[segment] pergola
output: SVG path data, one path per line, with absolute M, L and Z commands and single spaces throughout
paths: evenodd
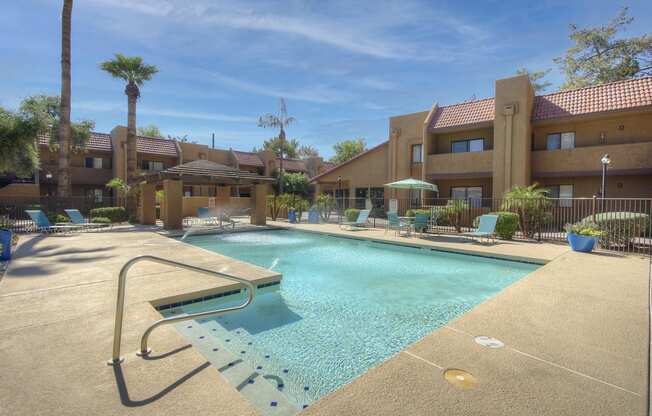
M 140 186 L 140 223 L 145 224 L 156 224 L 156 187 L 162 185 L 164 192 L 164 204 L 165 208 L 162 220 L 166 229 L 181 229 L 183 225 L 183 184 L 196 185 L 213 185 L 217 186 L 216 204 L 228 204 L 231 186 L 251 185 L 252 189 L 251 206 L 251 223 L 257 225 L 264 225 L 266 221 L 266 197 L 269 183 L 274 182 L 273 178 L 260 175 L 254 172 L 242 171 L 235 168 L 206 160 L 197 160 L 169 168 L 158 172 L 146 174 L 133 179 L 132 184 Z

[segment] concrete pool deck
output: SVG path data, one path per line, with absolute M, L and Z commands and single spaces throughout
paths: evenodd
M 441 238 L 430 241 L 386 235 L 382 230 L 346 232 L 332 225 L 289 227 L 415 245 L 495 256 L 514 256 L 547 264 L 464 315 L 442 327 L 340 389 L 310 406 L 302 415 L 416 415 L 449 414 L 508 415 L 645 415 L 647 400 L 649 259 L 605 253 L 585 254 L 571 252 L 563 245 L 500 242 L 492 247 Z M 0 286 L 0 352 L 0 415 L 65 414 L 100 414 L 177 415 L 182 414 L 255 415 L 255 408 L 173 328 L 164 326 L 154 331 L 150 341 L 154 356 L 147 360 L 134 356 L 143 330 L 160 316 L 150 302 L 184 293 L 223 290 L 230 282 L 144 262 L 134 267 L 127 286 L 127 303 L 122 345 L 126 360 L 119 371 L 105 364 L 111 353 L 117 274 L 124 262 L 135 255 L 153 254 L 267 282 L 279 278 L 276 274 L 158 235 L 155 228 L 128 228 L 62 237 L 23 236 Z M 450 368 L 466 370 L 478 380 L 474 387 L 464 391 L 445 382 L 442 370 Z M 473 342 L 477 335 L 495 336 L 506 344 L 504 348 L 490 349 Z

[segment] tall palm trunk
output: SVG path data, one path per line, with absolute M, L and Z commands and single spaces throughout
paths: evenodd
M 285 139 L 285 133 L 283 127 L 281 127 L 279 137 L 280 148 L 279 167 L 279 194 L 283 194 L 284 190 L 283 159 L 283 154 Z
M 71 126 L 70 122 L 71 106 L 71 24 L 73 0 L 64 0 L 62 12 L 62 40 L 61 63 L 61 85 L 59 135 L 59 151 L 57 189 L 57 193 L 59 197 L 71 197 L 70 159 L 71 143 Z
M 127 175 L 126 182 L 129 183 L 137 176 L 137 149 L 136 126 L 136 110 L 137 100 L 139 96 L 139 88 L 135 83 L 131 82 L 125 87 L 125 93 L 128 98 L 128 118 L 127 141 Z M 131 217 L 135 216 L 136 204 L 135 198 L 133 192 L 126 195 L 126 206 L 129 216 Z

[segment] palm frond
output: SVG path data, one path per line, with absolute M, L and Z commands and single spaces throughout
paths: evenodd
M 129 83 L 133 83 L 140 86 L 146 81 L 151 79 L 153 75 L 158 72 L 158 68 L 152 65 L 148 65 L 143 62 L 142 58 L 138 56 L 128 57 L 119 53 L 115 53 L 115 59 L 103 62 L 100 66 L 101 69 L 107 72 L 113 77 L 122 79 Z

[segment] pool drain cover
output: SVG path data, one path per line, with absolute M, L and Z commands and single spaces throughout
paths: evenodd
M 477 379 L 471 374 L 463 370 L 457 369 L 449 369 L 444 372 L 444 377 L 447 382 L 458 388 L 466 390 L 467 389 L 471 389 L 475 387 L 477 383 Z
M 485 347 L 497 349 L 497 348 L 501 348 L 505 346 L 505 344 L 501 341 L 495 338 L 487 336 L 479 336 L 474 339 L 476 343 Z

